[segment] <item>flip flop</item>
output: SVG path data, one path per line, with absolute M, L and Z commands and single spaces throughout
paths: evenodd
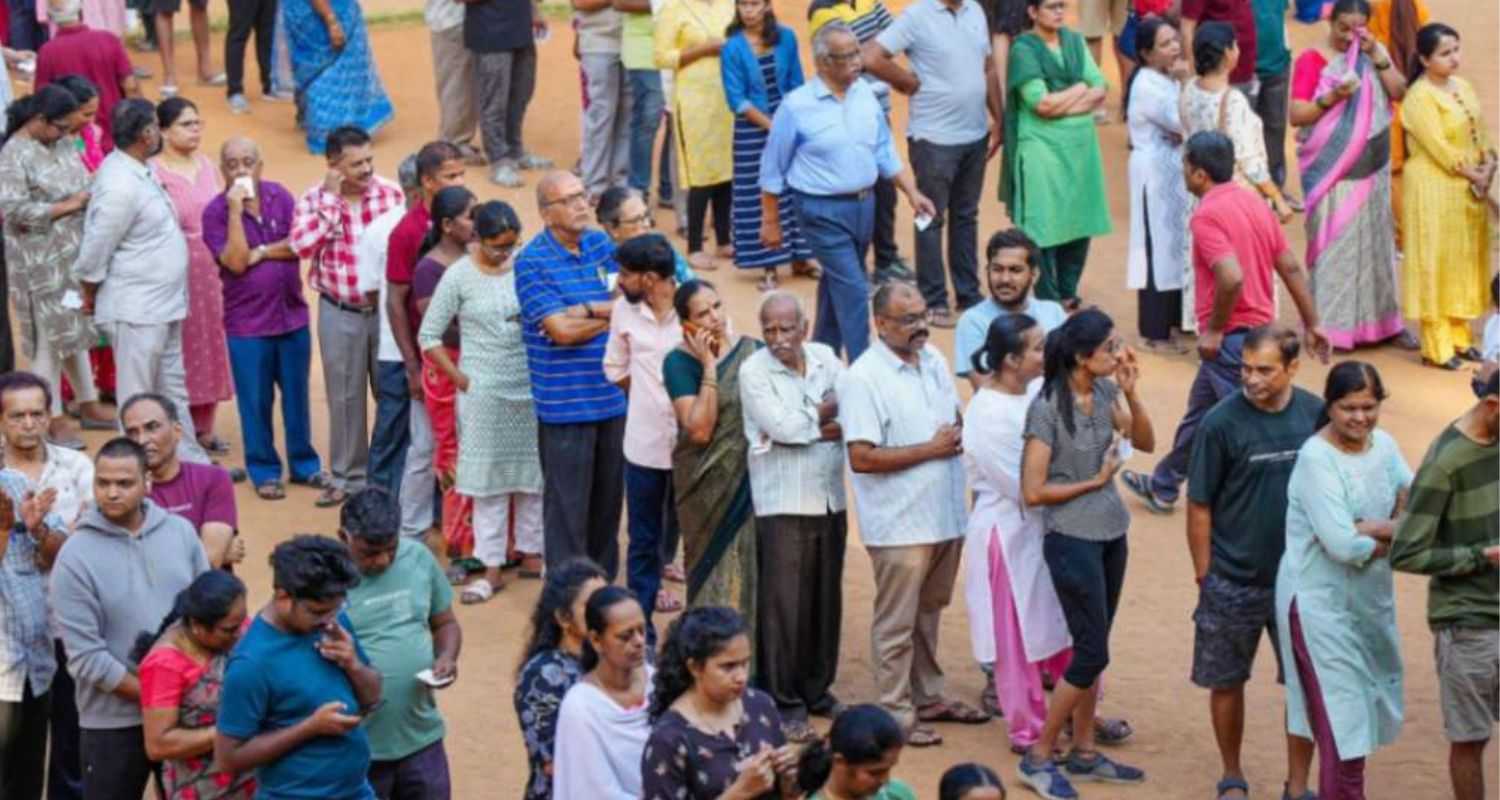
M 673 562 L 664 566 L 662 573 L 663 580 L 676 583 L 685 583 L 685 572 L 680 564 Z
M 943 722 L 951 722 L 963 724 L 982 724 L 989 721 L 992 717 L 981 710 L 972 707 L 960 701 L 951 699 L 947 699 L 917 709 L 917 719 L 922 723 Z
M 934 747 L 943 744 L 943 737 L 934 729 L 925 725 L 916 725 L 907 736 L 907 745 L 915 748 Z
M 329 487 L 323 490 L 315 501 L 314 505 L 319 508 L 329 508 L 338 506 L 346 502 L 349 496 L 344 490 L 332 487 Z
M 757 288 L 760 292 L 764 293 L 776 290 L 779 286 L 779 282 L 774 272 L 767 272 L 757 284 Z
M 481 578 L 464 585 L 460 595 L 461 603 L 467 605 L 481 604 L 491 599 L 498 590 L 487 579 Z
M 290 482 L 295 485 L 307 486 L 311 488 L 322 489 L 330 488 L 333 485 L 331 475 L 325 471 L 320 471 L 306 477 L 300 478 L 294 476 Z
M 1216 800 L 1242 800 L 1249 797 L 1249 787 L 1247 782 L 1241 778 L 1228 777 L 1220 780 L 1216 786 Z M 1238 790 L 1244 794 L 1236 796 L 1231 796 L 1227 793 Z
M 814 279 L 819 279 L 822 275 L 822 270 L 819 264 L 814 261 L 806 261 L 802 262 L 793 262 L 791 269 L 794 275 Z
M 659 613 L 673 613 L 683 610 L 683 600 L 670 590 L 662 590 L 658 592 L 655 605 L 655 611 Z
M 281 481 L 277 480 L 272 480 L 255 487 L 256 495 L 263 500 L 272 501 L 284 499 L 286 495 L 284 487 Z
M 533 554 L 528 554 L 522 557 L 518 574 L 523 578 L 530 579 L 540 579 L 543 574 L 544 564 L 541 556 Z

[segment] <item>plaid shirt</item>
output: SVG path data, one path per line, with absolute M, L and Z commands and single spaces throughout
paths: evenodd
M 405 197 L 399 185 L 374 175 L 357 212 L 342 196 L 329 192 L 321 185 L 308 190 L 297 202 L 290 231 L 290 246 L 299 257 L 313 262 L 308 281 L 314 290 L 337 301 L 357 306 L 366 306 L 365 294 L 358 289 L 358 274 L 355 244 L 365 227 L 388 210 L 404 205 Z
M 0 563 L 0 702 L 22 702 L 25 685 L 29 680 L 32 697 L 39 697 L 49 689 L 57 669 L 48 622 L 48 608 L 45 586 L 46 576 L 36 567 L 35 558 L 38 545 L 19 518 L 20 506 L 28 484 L 23 475 L 11 470 L 0 470 L 0 488 L 9 496 L 18 517 L 10 532 L 8 546 Z M 49 515 L 48 524 L 60 522 L 55 515 Z

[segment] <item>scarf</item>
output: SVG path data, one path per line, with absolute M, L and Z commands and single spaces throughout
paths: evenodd
M 1004 124 L 1004 143 L 1001 166 L 1000 199 L 1011 215 L 1015 213 L 1013 202 L 1017 191 L 1016 170 L 1019 120 L 1022 106 L 1021 89 L 1033 80 L 1042 79 L 1049 93 L 1063 90 L 1083 80 L 1086 46 L 1084 37 L 1068 28 L 1059 31 L 1061 62 L 1039 36 L 1029 32 L 1017 37 L 1011 46 L 1005 91 Z

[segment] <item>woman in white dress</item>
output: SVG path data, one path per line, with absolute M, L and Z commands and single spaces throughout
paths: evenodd
M 1129 139 L 1130 239 L 1127 262 L 1127 287 L 1137 291 L 1138 330 L 1145 347 L 1153 351 L 1185 352 L 1186 348 L 1173 340 L 1172 330 L 1182 325 L 1184 273 L 1190 271 L 1186 241 L 1187 220 L 1192 201 L 1184 183 L 1180 150 L 1185 137 L 1179 110 L 1181 85 L 1190 72 L 1182 53 L 1180 34 L 1169 21 L 1152 15 L 1140 21 L 1135 30 L 1136 47 L 1141 63 L 1126 89 L 1125 105 Z

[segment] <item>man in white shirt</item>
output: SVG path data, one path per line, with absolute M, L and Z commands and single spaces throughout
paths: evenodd
M 981 723 L 990 719 L 986 713 L 944 696 L 943 672 L 936 660 L 941 613 L 951 599 L 967 523 L 964 470 L 961 461 L 961 420 L 957 393 L 946 360 L 929 342 L 926 302 L 914 284 L 892 280 L 878 288 L 871 303 L 879 339 L 852 365 L 838 385 L 839 413 L 859 516 L 861 537 L 872 563 L 876 587 L 871 634 L 876 685 L 880 704 L 907 729 L 909 746 L 937 746 L 943 740 L 929 722 Z
M 1011 227 L 994 233 L 986 246 L 985 279 L 991 298 L 967 309 L 960 318 L 955 331 L 954 366 L 957 375 L 968 378 L 972 388 L 978 390 L 986 376 L 973 367 L 973 355 L 983 347 L 991 321 L 1006 314 L 1024 314 L 1036 321 L 1044 334 L 1061 325 L 1066 319 L 1067 313 L 1058 302 L 1035 298 L 1032 289 L 1039 273 L 1041 251 L 1020 228 Z
M 783 719 L 783 729 L 789 741 L 807 743 L 819 735 L 806 723 L 809 713 L 830 716 L 839 703 L 831 691 L 838 664 L 842 608 L 842 578 L 847 529 L 843 450 L 836 385 L 844 373 L 843 364 L 829 346 L 807 341 L 810 326 L 797 296 L 773 291 L 762 301 L 759 318 L 766 347 L 749 357 L 740 369 L 740 388 L 759 551 L 758 670 Z

